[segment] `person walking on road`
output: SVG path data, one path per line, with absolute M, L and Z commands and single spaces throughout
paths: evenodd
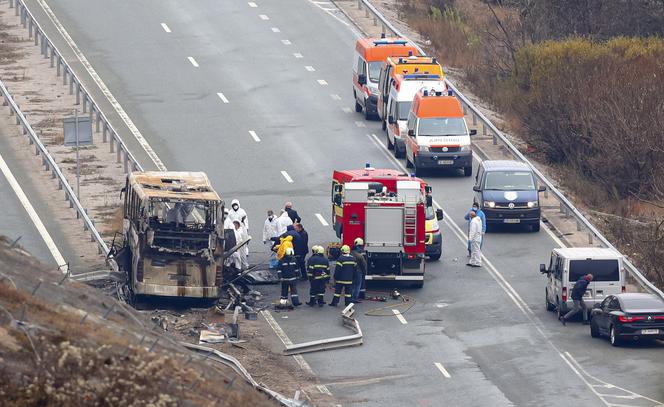
M 249 226 L 247 214 L 245 210 L 240 207 L 239 199 L 233 199 L 231 203 L 231 208 L 229 211 L 228 216 L 232 222 L 239 221 L 241 224 L 242 229 L 248 237 Z M 247 244 L 240 250 L 243 250 L 245 257 L 249 256 L 249 245 Z
M 485 213 L 480 209 L 478 202 L 474 202 L 471 208 L 464 217 L 465 220 L 468 221 L 468 228 L 470 228 L 470 212 L 475 212 L 476 216 L 480 218 L 482 222 L 482 237 L 480 245 L 481 249 L 483 245 L 483 237 L 486 232 L 487 226 Z M 468 255 L 470 258 L 471 252 L 471 243 L 468 239 Z
M 344 244 L 341 248 L 341 254 L 337 260 L 335 266 L 334 276 L 335 284 L 335 291 L 333 299 L 329 305 L 336 307 L 340 300 L 343 291 L 346 306 L 351 303 L 353 278 L 356 272 L 357 264 L 354 258 L 350 254 L 350 247 Z
M 270 249 L 274 246 L 275 242 L 274 238 L 278 238 L 276 219 L 272 210 L 267 210 L 267 217 L 264 223 L 263 234 L 263 244 L 268 246 Z M 277 262 L 276 255 L 272 250 L 269 262 L 270 268 L 272 269 L 276 268 Z
M 363 239 L 359 237 L 355 239 L 352 251 L 352 255 L 357 264 L 356 272 L 353 278 L 352 301 L 360 304 L 365 297 L 366 285 L 367 263 L 364 252 L 364 244 Z
M 287 212 L 289 218 L 291 219 L 292 223 L 300 223 L 301 219 L 297 212 L 297 211 L 292 208 L 293 205 L 292 202 L 287 202 L 286 201 L 284 210 Z
M 280 236 L 287 232 L 287 227 L 293 225 L 293 223 L 288 214 L 285 210 L 282 210 L 281 214 L 280 215 L 276 220 L 277 230 L 278 235 Z
M 326 283 L 329 279 L 329 261 L 325 256 L 323 247 L 319 245 L 315 245 L 312 249 L 312 256 L 308 259 L 307 264 L 308 277 L 310 282 L 310 299 L 306 304 L 312 307 L 317 303 L 321 308 L 325 303 L 324 298 Z
M 579 279 L 575 284 L 572 290 L 571 297 L 573 301 L 573 308 L 566 314 L 560 317 L 559 318 L 562 324 L 566 326 L 566 321 L 579 312 L 583 312 L 583 324 L 588 324 L 587 308 L 583 298 L 589 284 L 593 279 L 593 274 L 587 274 Z
M 298 264 L 300 271 L 300 279 L 303 281 L 307 281 L 307 271 L 305 259 L 309 251 L 308 242 L 308 233 L 303 227 L 301 223 L 297 223 L 293 224 L 295 232 L 299 235 L 299 240 L 295 241 L 296 243 L 294 246 L 295 254 Z
M 474 211 L 469 212 L 470 224 L 468 235 L 468 240 L 471 246 L 471 254 L 469 262 L 467 264 L 468 266 L 477 267 L 481 267 L 481 250 L 482 228 L 482 222 L 480 217 L 476 215 Z
M 297 291 L 297 263 L 295 258 L 293 249 L 291 248 L 286 249 L 284 257 L 279 262 L 278 269 L 278 273 L 281 283 L 281 297 L 282 302 L 287 301 L 290 295 L 290 300 L 293 306 L 297 306 L 301 305 Z

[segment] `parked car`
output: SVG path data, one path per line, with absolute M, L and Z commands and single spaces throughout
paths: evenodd
M 618 346 L 626 340 L 653 339 L 664 339 L 664 300 L 653 294 L 641 293 L 623 293 L 609 296 L 600 304 L 596 304 L 591 312 L 590 332 L 592 337 L 608 336 L 612 346 Z

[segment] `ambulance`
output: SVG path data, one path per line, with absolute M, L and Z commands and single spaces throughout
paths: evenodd
M 430 186 L 420 179 L 393 169 L 374 169 L 368 165 L 363 169 L 334 171 L 332 179 L 332 226 L 336 233 L 337 237 L 352 245 L 354 238 L 349 234 L 344 234 L 344 224 L 353 224 L 352 214 L 345 216 L 344 205 L 346 198 L 346 187 L 352 183 L 366 183 L 378 194 L 383 193 L 383 187 L 387 194 L 397 193 L 397 183 L 401 181 L 414 181 L 418 183 L 420 191 L 424 196 L 424 229 L 423 242 L 425 246 L 425 255 L 431 260 L 438 260 L 442 253 L 442 236 L 438 222 L 443 220 L 443 210 L 434 210 L 433 206 Z
M 387 104 L 390 91 L 397 74 L 423 74 L 438 75 L 442 81 L 444 78 L 443 68 L 437 61 L 435 57 L 410 55 L 409 57 L 390 57 L 386 59 L 381 68 L 378 86 L 378 115 L 382 122 L 383 130 L 386 130 L 387 118 Z
M 415 175 L 426 170 L 449 169 L 462 169 L 466 177 L 472 176 L 472 154 L 470 136 L 475 135 L 477 130 L 469 130 L 465 120 L 462 107 L 457 98 L 453 96 L 451 90 L 447 94 L 439 91 L 431 92 L 425 89 L 417 93 L 413 101 L 407 120 L 407 137 L 405 137 L 406 151 L 406 167 L 415 169 Z
M 394 156 L 399 158 L 405 157 L 406 148 L 405 139 L 407 136 L 407 121 L 414 97 L 421 89 L 426 89 L 430 92 L 448 92 L 445 83 L 439 75 L 425 74 L 417 74 L 412 74 L 396 75 L 395 79 L 392 84 L 388 97 L 387 110 L 387 129 L 386 127 L 388 149 L 394 150 Z
M 364 38 L 358 39 L 356 43 L 353 61 L 353 93 L 355 100 L 355 108 L 356 112 L 362 112 L 364 109 L 365 118 L 370 118 L 377 115 L 378 89 L 378 82 L 381 68 L 386 58 L 393 56 L 400 56 L 417 55 L 418 52 L 416 46 L 408 40 L 400 38 L 385 38 L 384 35 L 380 38 Z

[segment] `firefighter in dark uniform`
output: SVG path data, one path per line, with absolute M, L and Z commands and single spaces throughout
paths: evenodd
M 297 260 L 294 255 L 294 250 L 291 248 L 287 248 L 285 254 L 279 262 L 277 270 L 281 283 L 281 298 L 280 305 L 286 305 L 289 298 L 289 289 L 290 291 L 290 299 L 293 306 L 297 306 L 301 305 L 297 291 L 297 282 L 299 273 Z
M 324 247 L 317 245 L 312 248 L 313 255 L 308 259 L 307 266 L 307 275 L 310 282 L 310 299 L 307 305 L 314 307 L 317 302 L 320 308 L 325 304 L 324 298 L 326 283 L 330 277 L 329 272 L 329 262 L 324 253 Z
M 351 303 L 353 279 L 357 271 L 357 263 L 354 257 L 350 255 L 350 247 L 344 244 L 341 248 L 341 254 L 337 260 L 334 273 L 335 287 L 335 293 L 332 302 L 328 305 L 337 307 L 343 291 L 346 306 Z

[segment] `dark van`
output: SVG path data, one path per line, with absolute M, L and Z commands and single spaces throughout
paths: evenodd
M 482 162 L 476 175 L 476 180 L 474 188 L 475 194 L 475 201 L 479 203 L 486 217 L 487 226 L 498 224 L 520 224 L 530 226 L 533 231 L 540 231 L 540 216 L 539 193 L 546 190 L 545 186 L 538 187 L 532 169 L 527 165 L 518 161 L 495 160 L 488 160 Z

